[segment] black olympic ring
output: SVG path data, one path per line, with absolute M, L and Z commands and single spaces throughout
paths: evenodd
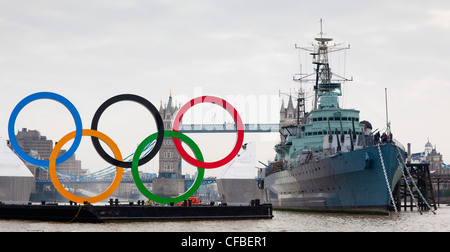
M 144 106 L 153 116 L 156 122 L 158 134 L 156 142 L 152 150 L 144 157 L 139 160 L 139 166 L 143 165 L 150 161 L 158 152 L 162 146 L 164 135 L 164 126 L 163 121 L 159 112 L 156 108 L 151 102 L 144 98 L 136 95 L 130 94 L 121 94 L 113 97 L 104 102 L 98 109 L 95 114 L 92 121 L 91 128 L 93 130 L 97 130 L 99 120 L 103 112 L 111 105 L 118 102 L 127 100 L 135 102 L 140 104 Z M 132 162 L 128 162 L 120 161 L 108 155 L 101 146 L 98 138 L 92 137 L 92 142 L 96 150 L 101 157 L 107 162 L 115 166 L 127 168 L 132 168 Z

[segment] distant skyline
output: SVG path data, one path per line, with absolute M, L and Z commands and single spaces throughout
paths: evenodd
M 161 102 L 166 102 L 171 91 L 175 102 L 182 104 L 200 93 L 229 99 L 245 119 L 244 123 L 261 122 L 278 122 L 281 99 L 287 100 L 286 96 L 279 97 L 279 91 L 288 93 L 299 87 L 292 80 L 293 75 L 299 72 L 299 59 L 305 72 L 312 70 L 310 55 L 300 55 L 293 45 L 308 46 L 320 32 L 319 21 L 322 17 L 325 36 L 334 38 L 335 43 L 351 44 L 351 49 L 345 53 L 338 53 L 333 60 L 341 63 L 331 69 L 354 79 L 345 84 L 342 104 L 347 108 L 354 108 L 361 111 L 360 120 L 368 120 L 377 128 L 385 127 L 385 110 L 384 89 L 388 88 L 389 116 L 394 136 L 405 146 L 412 142 L 412 152 L 422 152 L 428 138 L 445 159 L 450 156 L 450 131 L 444 129 L 450 122 L 446 109 L 450 107 L 450 83 L 448 79 L 450 31 L 450 2 L 441 0 L 421 1 L 357 1 L 353 0 L 309 2 L 290 0 L 211 1 L 207 0 L 177 1 L 143 1 L 139 0 L 59 1 L 54 0 L 32 1 L 1 0 L 0 16 L 0 84 L 3 88 L 0 97 L 3 105 L 0 109 L 0 137 L 8 138 L 7 123 L 13 107 L 23 98 L 35 92 L 48 91 L 59 93 L 71 101 L 79 111 L 85 128 L 89 128 L 94 113 L 103 102 L 114 95 L 125 93 L 137 94 L 149 99 L 158 109 Z M 125 155 L 134 151 L 142 137 L 155 131 L 153 120 L 143 108 L 136 104 L 120 103 L 109 108 L 102 118 L 99 128 L 115 140 Z M 61 106 L 51 101 L 38 101 L 27 106 L 18 118 L 16 129 L 26 128 L 37 130 L 56 142 L 75 127 L 69 113 Z M 235 138 L 228 134 L 204 135 L 192 134 L 193 139 L 199 142 L 207 160 L 219 159 L 232 148 Z M 274 157 L 273 145 L 280 139 L 277 133 L 269 134 L 249 134 L 244 141 L 257 141 L 257 159 L 265 162 Z M 83 138 L 83 142 L 76 154 L 83 163 L 104 167 L 109 166 L 96 156 L 89 138 Z M 220 109 L 204 106 L 201 120 L 193 110 L 191 117 L 193 121 L 230 120 Z M 209 171 L 213 175 L 221 171 Z

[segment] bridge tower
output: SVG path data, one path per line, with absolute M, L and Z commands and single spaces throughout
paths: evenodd
M 163 143 L 159 152 L 159 176 L 153 180 L 152 186 L 153 188 L 153 193 L 162 197 L 173 197 L 179 195 L 185 191 L 185 180 L 182 175 L 181 156 L 176 149 L 172 138 L 168 137 L 169 138 L 164 138 Z M 175 106 L 170 92 L 168 103 L 163 106 L 161 101 L 161 103 L 159 111 L 163 120 L 165 130 L 172 130 L 172 120 L 176 115 L 179 108 Z
M 168 178 L 181 178 L 182 174 L 181 160 L 181 156 L 178 152 L 174 145 L 172 138 L 168 137 L 164 139 L 163 144 L 159 152 L 159 177 Z M 172 130 L 172 119 L 175 117 L 176 113 L 179 109 L 177 106 L 175 106 L 170 92 L 169 99 L 167 103 L 163 108 L 162 101 L 161 103 L 159 111 L 163 120 L 165 130 Z

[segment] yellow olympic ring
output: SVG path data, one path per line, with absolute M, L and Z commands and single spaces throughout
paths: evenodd
M 111 195 L 115 191 L 119 185 L 121 181 L 123 173 L 123 168 L 117 166 L 116 175 L 111 185 L 102 193 L 96 196 L 92 197 L 81 197 L 73 194 L 67 191 L 62 185 L 57 176 L 56 169 L 56 160 L 60 149 L 70 140 L 76 137 L 76 131 L 73 131 L 62 138 L 55 146 L 51 154 L 49 162 L 49 173 L 52 181 L 55 187 L 63 196 L 72 201 L 82 204 L 86 202 L 93 203 L 99 202 L 105 199 Z M 88 129 L 83 129 L 82 134 L 84 136 L 89 136 L 96 137 L 100 139 L 110 147 L 114 154 L 116 159 L 120 161 L 123 161 L 121 153 L 117 145 L 109 137 L 102 133 L 94 130 Z

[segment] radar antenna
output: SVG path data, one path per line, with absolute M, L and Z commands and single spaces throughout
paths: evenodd
M 299 47 L 295 44 L 295 49 L 297 49 L 309 52 L 313 57 L 312 62 L 316 67 L 314 72 L 310 74 L 299 73 L 294 75 L 293 80 L 300 83 L 305 82 L 315 82 L 314 89 L 315 94 L 314 103 L 314 111 L 318 106 L 318 100 L 320 93 L 319 87 L 321 84 L 342 83 L 349 81 L 353 81 L 353 77 L 350 79 L 339 75 L 332 72 L 329 65 L 328 54 L 334 52 L 350 49 L 350 45 L 344 47 L 340 44 L 328 45 L 329 41 L 330 42 L 334 40 L 331 38 L 324 37 L 325 33 L 323 31 L 323 22 L 320 18 L 320 30 L 319 37 L 315 38 L 316 43 L 312 43 L 312 47 Z M 315 78 L 310 78 L 310 77 L 315 75 Z

